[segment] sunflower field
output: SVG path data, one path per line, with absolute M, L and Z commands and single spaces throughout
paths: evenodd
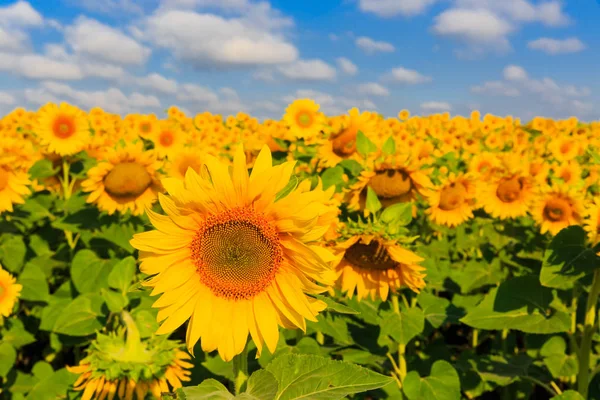
M 394 119 L 353 108 L 346 115 L 326 116 L 314 101 L 300 98 L 288 106 L 281 120 L 259 120 L 243 113 L 226 117 L 205 112 L 190 117 L 174 106 L 164 115 L 112 115 L 97 107 L 87 112 L 68 104 L 46 104 L 35 112 L 19 108 L 0 119 L 0 399 L 221 399 L 225 400 L 358 399 L 442 400 L 477 399 L 600 399 L 600 340 L 598 306 L 600 287 L 600 123 L 536 118 L 528 122 L 474 112 L 468 117 L 439 114 L 419 118 L 402 109 Z

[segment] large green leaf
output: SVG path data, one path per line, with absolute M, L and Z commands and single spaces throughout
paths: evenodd
M 112 288 L 119 290 L 123 293 L 125 293 L 131 285 L 131 283 L 135 275 L 136 269 L 136 260 L 130 256 L 123 259 L 116 264 L 112 269 L 108 277 L 108 285 Z
M 14 318 L 7 321 L 7 329 L 3 333 L 2 341 L 10 344 L 17 349 L 32 343 L 36 341 L 35 336 L 26 330 L 23 323 L 20 319 Z
M 524 276 L 511 279 L 501 283 L 499 287 L 492 290 L 488 293 L 481 303 L 469 311 L 465 317 L 460 320 L 473 328 L 494 330 L 513 329 L 529 333 L 539 333 L 543 334 L 565 332 L 570 329 L 570 316 L 567 312 L 558 310 L 551 305 L 554 299 L 552 289 L 541 286 L 539 279 L 535 276 Z
M 47 302 L 49 298 L 49 289 L 45 274 L 41 269 L 41 268 L 34 264 L 28 263 L 19 276 L 18 282 L 23 286 L 20 298 L 24 300 L 34 301 Z
M 253 373 L 248 380 L 246 392 L 236 397 L 236 399 L 257 400 L 274 400 L 278 391 L 278 383 L 274 375 L 266 370 L 262 369 Z
M 69 372 L 65 369 L 60 369 L 60 370 L 52 372 L 43 376 L 37 375 L 36 376 L 40 381 L 35 384 L 35 385 L 28 394 L 28 399 L 43 400 L 53 400 L 62 398 L 66 398 L 67 391 L 77 379 L 77 375 Z
M 274 400 L 309 399 L 313 400 L 326 399 L 331 400 L 344 398 L 349 395 L 379 388 L 392 382 L 392 378 L 352 364 L 312 355 L 303 355 L 289 354 L 274 359 L 266 368 L 277 380 L 279 384 L 279 389 Z
M 177 390 L 178 399 L 195 400 L 229 400 L 234 399 L 234 397 L 223 384 L 213 379 L 208 379 L 203 381 L 200 385 L 193 387 L 184 387 Z
M 460 383 L 458 374 L 451 364 L 443 360 L 434 362 L 429 377 L 421 378 L 416 370 L 408 373 L 403 382 L 403 390 L 409 400 L 453 400 L 460 399 Z
M 23 267 L 24 262 L 27 249 L 22 237 L 17 235 L 4 235 L 0 237 L 0 264 L 7 270 L 13 273 L 18 273 Z
M 92 250 L 84 249 L 76 253 L 71 264 L 71 275 L 73 283 L 79 293 L 91 293 L 98 292 L 103 288 L 108 288 L 109 284 L 108 280 L 111 272 L 116 262 L 115 260 L 105 260 L 98 257 Z
M 422 308 L 425 318 L 434 328 L 438 328 L 447 321 L 456 322 L 465 315 L 460 309 L 450 303 L 450 301 L 444 298 L 436 296 L 427 292 L 422 292 L 417 296 L 418 305 Z
M 544 254 L 544 258 L 540 275 L 540 282 L 544 286 L 561 289 L 567 289 L 572 288 L 574 283 L 583 277 L 592 273 L 595 269 L 600 268 L 600 259 L 592 249 L 586 246 L 586 232 L 579 226 L 571 226 L 560 231 L 552 240 L 549 247 Z
M 53 328 L 53 332 L 73 336 L 86 336 L 92 334 L 103 327 L 105 322 L 104 314 L 102 308 L 104 302 L 101 296 L 95 293 L 80 295 L 68 304 L 57 319 Z
M 567 345 L 564 339 L 560 336 L 553 336 L 543 345 L 540 351 L 540 355 L 543 357 L 544 363 L 554 378 L 568 377 L 578 374 L 578 363 L 576 355 L 566 355 Z
M 342 314 L 360 314 L 360 312 L 355 310 L 348 306 L 335 301 L 330 297 L 323 296 L 319 295 L 314 295 L 314 297 L 326 303 L 327 305 L 327 311 Z
M 6 342 L 0 342 L 0 377 L 6 377 L 9 372 L 12 368 L 16 360 L 17 354 L 16 350 L 10 343 Z
M 417 307 L 402 310 L 400 313 L 389 311 L 382 314 L 380 337 L 390 336 L 397 344 L 407 345 L 411 340 L 423 331 L 425 318 L 423 312 L 424 311 Z

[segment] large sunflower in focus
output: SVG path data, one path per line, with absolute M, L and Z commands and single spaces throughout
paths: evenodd
M 530 178 L 523 175 L 515 174 L 496 176 L 491 178 L 486 182 L 481 182 L 478 186 L 477 200 L 487 213 L 496 218 L 504 219 L 525 216 L 528 211 L 530 202 L 533 197 L 533 186 Z
M 293 138 L 311 139 L 318 135 L 325 124 L 326 123 L 325 116 L 319 112 L 319 105 L 312 100 L 308 99 L 299 99 L 291 103 L 287 108 L 283 119 L 289 128 L 289 132 Z
M 457 226 L 469 219 L 473 217 L 473 211 L 475 203 L 475 187 L 472 181 L 463 175 L 458 175 L 452 174 L 433 190 L 428 192 L 426 196 L 430 207 L 426 211 L 434 223 L 451 227 Z
M 367 234 L 353 236 L 335 247 L 340 257 L 336 267 L 338 278 L 338 287 L 351 298 L 355 292 L 359 301 L 368 296 L 374 300 L 378 297 L 385 301 L 390 291 L 394 293 L 402 287 L 407 287 L 417 293 L 425 286 L 424 277 L 424 268 L 418 264 L 424 260 L 420 256 L 396 243 L 396 241 L 384 238 L 378 235 Z
M 12 312 L 15 303 L 20 294 L 21 288 L 22 290 L 22 285 L 16 283 L 15 278 L 11 276 L 8 272 L 2 269 L 2 266 L 0 266 L 0 320 L 3 316 L 8 317 Z
M 187 342 L 190 352 L 200 338 L 203 351 L 218 350 L 221 357 L 227 361 L 243 351 L 249 333 L 261 354 L 264 345 L 274 353 L 279 339 L 278 327 L 306 329 L 306 319 L 316 321 L 317 314 L 327 306 L 307 294 L 323 293 L 327 288 L 318 284 L 331 285 L 336 277 L 321 256 L 325 252 L 316 242 L 329 230 L 331 207 L 327 202 L 332 193 L 317 189 L 309 191 L 307 185 L 300 185 L 294 190 L 287 189 L 294 166 L 294 161 L 273 166 L 270 150 L 266 146 L 260 151 L 249 177 L 243 148 L 238 147 L 231 170 L 212 156 L 206 156 L 201 176 L 189 169 L 183 182 L 176 179 L 164 179 L 163 184 L 170 196 L 159 195 L 159 200 L 167 215 L 160 215 L 150 211 L 148 215 L 156 230 L 135 235 L 130 244 L 140 251 L 141 271 L 154 277 L 145 284 L 153 288 L 152 295 L 162 295 L 153 306 L 159 308 L 158 319 L 162 324 L 156 334 L 170 333 L 188 320 Z
M 30 190 L 27 186 L 31 183 L 26 173 L 13 169 L 9 166 L 8 159 L 0 162 L 0 214 L 5 211 L 13 212 L 13 204 L 23 204 L 24 202 L 23 196 L 30 194 Z
M 86 145 L 90 137 L 90 128 L 86 113 L 76 107 L 63 102 L 58 107 L 55 103 L 50 103 L 42 107 L 38 112 L 38 117 L 34 130 L 43 145 L 47 146 L 48 152 L 54 152 L 62 156 L 75 154 L 83 149 Z
M 109 151 L 106 156 L 106 161 L 100 163 L 88 171 L 88 179 L 80 184 L 84 192 L 91 192 L 87 199 L 87 203 L 96 203 L 99 209 L 112 215 L 116 210 L 124 214 L 128 209 L 135 215 L 143 214 L 144 210 L 153 204 L 157 197 L 157 193 L 161 190 L 158 171 L 162 163 L 156 160 L 155 153 L 151 151 L 144 151 L 142 143 L 138 142 Z
M 548 232 L 554 236 L 561 230 L 569 226 L 580 224 L 583 216 L 583 198 L 574 191 L 566 188 L 555 185 L 539 189 L 533 202 L 531 208 L 531 213 L 536 222 L 540 225 L 541 234 Z

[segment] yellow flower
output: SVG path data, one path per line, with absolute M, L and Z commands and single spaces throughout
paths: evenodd
M 430 207 L 426 211 L 434 223 L 451 227 L 455 227 L 473 217 L 473 213 L 475 192 L 475 187 L 471 180 L 461 175 L 457 176 L 452 173 L 447 179 L 426 195 Z
M 405 121 L 409 119 L 410 117 L 410 113 L 408 110 L 404 109 L 398 113 L 398 117 L 401 121 Z
M 181 130 L 180 124 L 174 120 L 161 120 L 158 124 L 158 128 L 149 138 L 154 142 L 154 149 L 159 157 L 162 158 L 171 153 L 176 152 L 182 148 L 183 148 L 186 143 L 186 137 L 185 132 Z
M 7 271 L 3 270 L 0 264 L 0 319 L 2 316 L 7 317 L 13 312 L 14 305 L 18 298 L 22 289 L 22 285 L 16 283 L 16 279 L 10 275 Z
M 142 144 L 138 142 L 124 147 L 110 150 L 106 156 L 106 160 L 93 167 L 88 171 L 87 178 L 81 185 L 84 192 L 91 192 L 87 199 L 87 203 L 96 203 L 99 209 L 112 215 L 116 211 L 123 213 L 131 211 L 133 215 L 141 215 L 145 209 L 153 204 L 161 188 L 157 171 L 161 166 L 161 162 L 157 161 L 155 155 L 152 151 L 144 152 Z
M 35 132 L 38 136 L 42 144 L 46 146 L 49 152 L 54 152 L 62 156 L 75 154 L 82 150 L 87 143 L 90 137 L 90 128 L 86 113 L 76 107 L 63 102 L 58 107 L 55 103 L 50 103 L 41 108 L 38 113 L 38 118 L 34 128 Z
M 390 291 L 394 293 L 403 287 L 407 287 L 417 293 L 425 286 L 424 277 L 425 268 L 419 265 L 423 258 L 399 245 L 394 241 L 371 235 L 356 235 L 336 246 L 339 262 L 335 268 L 338 276 L 337 286 L 351 298 L 355 292 L 359 301 L 368 296 L 374 300 L 378 297 L 385 301 Z
M 170 196 L 159 195 L 159 200 L 167 215 L 147 213 L 156 230 L 135 235 L 130 244 L 140 251 L 141 271 L 154 277 L 145 284 L 153 288 L 152 295 L 163 294 L 153 306 L 159 308 L 158 321 L 163 322 L 156 334 L 170 333 L 189 319 L 186 341 L 191 352 L 200 338 L 203 351 L 217 350 L 226 362 L 243 351 L 249 333 L 261 354 L 264 343 L 271 352 L 275 351 L 279 338 L 278 327 L 306 329 L 306 319 L 316 321 L 316 315 L 326 307 L 324 303 L 306 295 L 324 292 L 328 289 L 316 283 L 332 284 L 336 277 L 321 256 L 327 252 L 315 243 L 329 230 L 329 218 L 318 218 L 331 212 L 331 206 L 325 204 L 333 191 L 324 192 L 319 189 L 308 191 L 310 185 L 302 184 L 283 198 L 276 197 L 288 184 L 294 165 L 291 161 L 273 167 L 271 153 L 265 145 L 255 161 L 252 173 L 248 176 L 244 152 L 240 145 L 235 153 L 231 170 L 212 156 L 206 156 L 204 172 L 200 176 L 190 169 L 183 181 L 167 178 L 162 181 Z
M 588 238 L 594 245 L 600 242 L 600 198 L 597 197 L 590 201 L 586 208 L 585 217 L 584 228 L 588 234 Z
M 0 214 L 5 211 L 13 212 L 13 204 L 23 204 L 24 202 L 23 196 L 29 195 L 30 193 L 28 186 L 31 183 L 26 173 L 14 170 L 5 162 L 0 162 Z
M 531 208 L 531 213 L 536 222 L 540 225 L 541 234 L 548 232 L 554 236 L 562 229 L 572 225 L 580 224 L 583 216 L 583 201 L 582 197 L 572 190 L 563 185 L 562 186 L 552 185 L 554 186 L 539 188 Z
M 134 117 L 132 122 L 133 126 L 133 131 L 139 136 L 143 138 L 149 138 L 153 137 L 158 133 L 159 127 L 158 118 L 153 114 L 148 115 L 143 115 Z
M 527 214 L 530 202 L 533 197 L 533 189 L 530 181 L 527 177 L 518 175 L 504 175 L 504 176 L 492 178 L 489 182 L 480 182 L 478 185 L 478 192 L 477 197 L 478 201 L 487 213 L 496 218 L 503 219 L 520 217 Z
M 183 180 L 188 169 L 189 168 L 193 169 L 197 174 L 200 174 L 202 165 L 203 152 L 196 147 L 185 148 L 180 149 L 169 156 L 169 162 L 167 170 L 168 177 L 176 178 L 182 180 Z
M 318 135 L 326 122 L 323 114 L 319 112 L 319 105 L 312 100 L 308 99 L 299 99 L 291 103 L 287 108 L 283 119 L 288 126 L 292 136 L 298 138 L 311 138 Z
M 548 145 L 548 148 L 551 152 L 555 159 L 560 162 L 564 162 L 569 161 L 573 159 L 579 154 L 579 150 L 580 146 L 577 139 L 568 136 L 564 137 L 556 138 L 552 139 Z

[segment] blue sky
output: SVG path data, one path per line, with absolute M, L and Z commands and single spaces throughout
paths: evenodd
M 393 117 L 404 107 L 416 115 L 447 111 L 464 115 L 475 109 L 498 115 L 512 115 L 526 119 L 539 115 L 563 119 L 573 115 L 583 120 L 600 120 L 600 27 L 600 3 L 595 1 L 521 0 L 277 0 L 68 0 L 0 1 L 0 112 L 4 113 L 19 105 L 34 110 L 49 101 L 66 101 L 88 110 L 95 105 L 119 114 L 135 112 L 160 114 L 171 105 L 178 105 L 191 114 L 204 111 L 227 114 L 244 111 L 260 118 L 279 118 L 293 98 L 313 97 L 327 114 L 341 114 L 354 106 Z

